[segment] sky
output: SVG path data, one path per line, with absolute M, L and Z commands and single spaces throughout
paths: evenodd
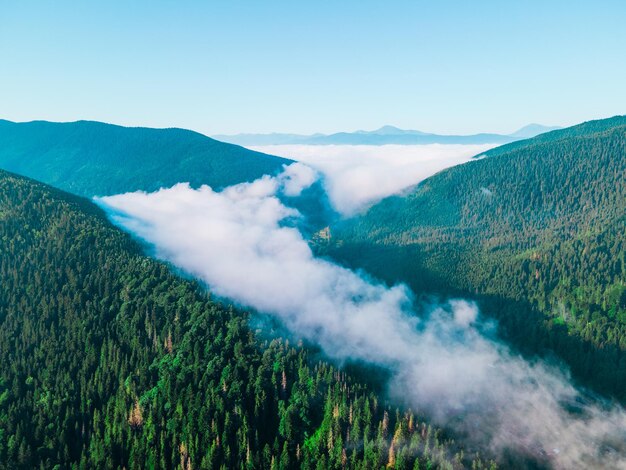
M 626 113 L 626 4 L 623 0 L 502 2 L 498 1 L 321 1 L 311 2 L 275 1 L 115 1 L 100 2 L 0 0 L 0 118 L 18 121 L 40 119 L 63 121 L 90 119 L 127 125 L 189 128 L 208 134 L 251 132 L 290 132 L 305 133 L 376 128 L 386 124 L 440 133 L 511 132 L 531 122 L 561 126 Z

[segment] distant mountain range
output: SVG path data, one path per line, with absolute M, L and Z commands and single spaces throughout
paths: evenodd
M 212 136 L 217 140 L 229 143 L 246 146 L 299 144 L 310 145 L 379 145 L 394 144 L 407 145 L 441 143 L 446 144 L 468 144 L 507 143 L 536 136 L 543 133 L 558 129 L 558 127 L 530 124 L 509 135 L 489 133 L 484 133 L 469 135 L 442 135 L 413 130 L 406 130 L 387 125 L 372 131 L 341 132 L 332 134 L 317 134 L 307 135 L 276 133 L 264 134 L 252 134 L 218 135 Z

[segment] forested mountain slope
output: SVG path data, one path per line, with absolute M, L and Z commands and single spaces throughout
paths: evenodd
M 173 275 L 166 266 L 144 256 L 130 237 L 111 225 L 95 204 L 0 170 L 0 395 L 0 468 L 345 468 L 379 468 L 389 463 L 396 468 L 459 468 L 472 460 L 455 455 L 441 443 L 438 434 L 408 412 L 394 412 L 365 387 L 329 365 L 280 340 L 263 343 L 249 330 L 247 314 L 216 304 L 198 285 Z
M 487 313 L 497 316 L 510 339 L 532 352 L 553 350 L 569 362 L 577 376 L 598 389 L 626 400 L 626 116 L 581 124 L 491 150 L 481 159 L 444 171 L 425 181 L 409 196 L 391 198 L 374 207 L 366 214 L 333 227 L 330 245 L 320 249 L 353 265 L 358 265 L 390 281 L 406 280 L 418 292 L 479 296 Z
M 90 121 L 59 123 L 40 121 L 21 123 L 0 120 L 0 168 L 36 179 L 81 196 L 108 195 L 140 190 L 153 191 L 163 186 L 168 187 L 180 182 L 189 182 L 195 187 L 205 184 L 218 188 L 246 181 L 251 181 L 265 174 L 276 174 L 288 160 L 252 151 L 233 145 L 217 141 L 196 132 L 180 129 L 130 128 Z

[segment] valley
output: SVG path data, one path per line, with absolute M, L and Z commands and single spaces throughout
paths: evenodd
M 188 134 L 167 137 L 169 131 L 123 129 L 90 123 L 102 132 L 115 131 L 126 137 L 113 147 L 98 145 L 100 157 L 90 156 L 92 141 L 81 123 L 57 128 L 53 150 L 73 157 L 60 159 L 41 152 L 41 129 L 34 127 L 34 138 L 4 134 L 5 161 L 27 175 L 54 184 L 62 172 L 77 172 L 58 186 L 75 196 L 9 173 L 3 173 L 3 279 L 7 279 L 1 328 L 10 362 L 21 367 L 3 370 L 3 433 L 11 438 L 0 450 L 3 459 L 27 465 L 71 461 L 84 466 L 172 467 L 180 458 L 180 465 L 283 467 L 380 465 L 490 468 L 496 465 L 533 468 L 619 465 L 626 414 L 614 401 L 623 402 L 623 203 L 623 167 L 625 120 L 616 117 L 477 152 L 476 157 L 427 177 L 412 176 L 419 184 L 401 196 L 371 198 L 370 207 L 341 214 L 327 188 L 351 174 L 281 159 L 216 142 L 211 144 L 229 153 L 229 167 L 216 174 L 209 150 L 189 150 L 190 165 L 166 174 L 170 150 L 152 159 L 153 172 L 192 183 L 156 187 L 138 166 L 115 172 L 119 157 L 151 135 L 170 138 L 167 148 L 182 149 Z M 260 158 L 268 170 L 238 174 L 248 158 Z M 90 186 L 94 173 L 110 169 L 98 188 Z M 122 193 L 88 200 L 107 188 L 120 189 Z M 89 351 L 81 362 L 67 351 Z M 31 154 L 37 156 L 32 166 L 18 166 Z M 132 239 L 110 224 L 109 219 L 131 233 Z M 21 430 L 29 427 L 40 430 L 26 437 Z M 84 377 L 77 388 L 68 377 Z M 66 372 L 51 379 L 56 367 Z M 36 272 L 60 273 L 41 278 Z M 212 432 L 202 431 L 210 419 Z M 64 434 L 45 432 L 60 427 Z

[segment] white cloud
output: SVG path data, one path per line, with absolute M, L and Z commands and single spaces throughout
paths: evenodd
M 295 197 L 300 195 L 303 190 L 311 186 L 318 178 L 318 173 L 309 166 L 300 163 L 296 163 L 288 166 L 284 165 L 284 171 L 278 176 L 279 182 L 282 187 L 282 192 L 289 197 Z
M 473 157 L 495 146 L 495 144 L 465 145 L 428 144 L 430 145 L 387 145 L 379 146 L 357 145 L 277 145 L 250 147 L 255 150 L 288 158 L 310 165 L 324 175 L 326 188 L 334 208 L 343 215 L 352 215 L 389 196 L 402 192 L 443 169 L 469 161 Z
M 326 260 L 316 258 L 297 229 L 280 225 L 283 219 L 297 215 L 296 211 L 283 205 L 276 196 L 281 191 L 292 191 L 283 176 L 275 178 L 268 177 L 217 192 L 206 186 L 196 190 L 183 183 L 151 194 L 139 192 L 106 197 L 98 200 L 115 221 L 155 246 L 157 255 L 207 283 L 215 293 L 280 318 L 292 332 L 320 344 L 328 355 L 338 360 L 356 358 L 391 368 L 390 395 L 430 415 L 436 422 L 456 427 L 472 441 L 498 452 L 508 447 L 535 455 L 545 455 L 557 468 L 624 468 L 623 456 L 616 451 L 599 454 L 607 441 L 625 444 L 626 414 L 618 407 L 603 409 L 594 404 L 584 404 L 579 394 L 563 373 L 542 363 L 529 363 L 486 334 L 474 303 L 459 300 L 424 308 L 425 318 L 421 320 L 413 313 L 411 293 L 402 284 L 390 288 Z M 573 415 L 564 410 L 562 404 L 577 402 L 581 412 Z M 286 169 L 286 175 L 300 174 L 297 167 Z

